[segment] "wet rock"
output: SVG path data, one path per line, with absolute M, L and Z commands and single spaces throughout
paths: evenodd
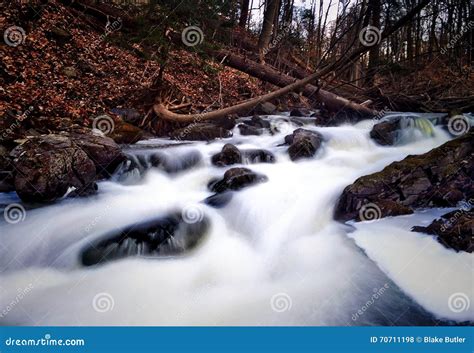
M 249 169 L 245 168 L 233 168 L 226 171 L 222 179 L 216 181 L 212 181 L 209 186 L 210 190 L 214 192 L 221 193 L 230 190 L 236 191 L 255 184 L 268 181 L 268 179 L 266 176 L 256 173 Z
M 451 248 L 457 251 L 464 251 L 472 253 L 474 249 L 473 237 L 474 235 L 474 209 L 466 210 L 460 209 L 448 213 L 435 220 L 428 227 L 418 226 L 412 227 L 412 231 L 434 235 L 436 235 L 439 242 L 448 248 Z
M 86 134 L 70 133 L 72 134 L 67 134 L 73 142 L 75 144 L 81 148 L 94 163 L 98 176 L 105 177 L 109 177 L 115 170 L 126 158 L 120 148 L 111 138 L 90 134 Z
M 273 104 L 269 102 L 265 102 L 261 104 L 256 108 L 256 113 L 259 114 L 265 114 L 270 115 L 275 113 L 277 109 L 277 107 Z
M 295 130 L 292 134 L 285 137 L 285 144 L 289 144 L 288 152 L 292 161 L 294 161 L 303 158 L 309 158 L 313 157 L 321 145 L 322 141 L 322 137 L 319 133 L 312 131 L 300 128 Z
M 223 146 L 223 147 L 221 152 L 211 157 L 211 161 L 213 165 L 220 166 L 226 166 L 234 164 L 238 164 L 242 162 L 242 155 L 239 149 L 235 146 L 231 144 L 227 144 Z
M 161 169 L 170 174 L 172 174 L 188 170 L 194 167 L 199 164 L 202 160 L 202 154 L 198 151 L 190 151 L 192 152 L 185 153 L 178 156 L 174 155 L 169 155 L 162 153 L 157 153 L 150 156 L 150 160 L 151 166 Z
M 9 192 L 14 191 L 14 184 L 13 165 L 11 160 L 9 156 L 9 152 L 4 146 L 0 145 L 0 192 Z
M 228 115 L 228 116 L 221 118 L 213 120 L 213 122 L 212 123 L 218 126 L 228 130 L 232 130 L 236 125 L 236 122 L 237 116 L 232 115 Z
M 391 201 L 393 206 L 382 210 L 380 217 L 384 217 L 393 213 L 392 209 L 400 205 L 412 209 L 427 207 L 454 207 L 460 200 L 471 199 L 474 195 L 474 162 L 472 157 L 474 144 L 474 129 L 471 129 L 468 133 L 422 155 L 410 156 L 401 161 L 392 163 L 381 171 L 358 179 L 344 190 L 335 209 L 335 219 L 345 221 L 357 218 L 361 207 L 369 202 L 377 205 L 381 202 Z
M 203 241 L 207 233 L 210 222 L 204 215 L 198 215 L 198 218 L 188 219 L 180 213 L 174 213 L 165 217 L 161 217 L 145 222 L 132 225 L 110 234 L 83 250 L 81 257 L 82 264 L 86 266 L 90 266 L 99 264 L 132 256 L 141 257 L 168 257 L 181 255 L 194 249 Z
M 312 114 L 310 110 L 303 108 L 294 108 L 296 109 L 292 109 L 290 113 L 290 117 L 308 117 Z
M 252 136 L 250 135 L 258 136 L 262 134 L 262 129 L 250 125 L 244 124 L 239 124 L 238 127 L 241 135 L 246 136 Z
M 24 143 L 13 150 L 11 154 L 14 159 L 14 165 L 16 173 L 14 181 L 16 192 L 23 201 L 32 202 L 50 202 L 62 197 L 72 187 L 76 188 L 78 195 L 91 193 L 96 177 L 96 168 L 93 162 L 84 151 L 67 136 L 55 135 L 47 135 L 28 139 Z
M 255 115 L 249 120 L 244 121 L 245 124 L 258 128 L 262 128 L 269 129 L 271 128 L 271 124 L 269 121 L 262 118 L 257 115 Z
M 177 140 L 207 141 L 212 140 L 218 138 L 227 138 L 232 136 L 232 132 L 222 127 L 209 123 L 198 123 L 196 124 L 190 124 L 189 126 L 172 131 L 170 135 L 171 138 Z
M 249 149 L 251 150 L 246 150 L 242 151 L 243 157 L 243 163 L 247 164 L 266 163 L 274 163 L 275 161 L 275 156 L 270 152 L 266 150 L 260 149 Z
M 400 130 L 398 121 L 382 121 L 384 122 L 377 123 L 372 129 L 370 133 L 370 137 L 379 144 L 384 146 L 389 145 L 394 145 L 398 139 Z
M 208 205 L 215 208 L 222 208 L 226 206 L 231 200 L 233 195 L 232 192 L 224 192 L 222 193 L 217 193 L 206 198 L 203 202 Z
M 144 135 L 145 135 L 143 130 L 133 125 L 126 122 L 121 123 L 116 125 L 113 130 L 107 136 L 113 139 L 116 143 L 121 144 L 132 144 L 137 142 L 143 139 Z

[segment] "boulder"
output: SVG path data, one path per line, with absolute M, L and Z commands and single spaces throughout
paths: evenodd
M 384 146 L 389 145 L 394 145 L 398 139 L 399 135 L 399 121 L 382 121 L 384 122 L 377 123 L 372 129 L 370 133 L 370 137 L 379 144 Z
M 132 256 L 141 257 L 168 257 L 181 255 L 196 248 L 204 239 L 210 224 L 209 220 L 196 207 L 196 214 L 191 217 L 186 216 L 186 212 L 176 213 L 128 226 L 121 229 L 122 230 L 112 232 L 96 242 L 86 247 L 82 252 L 81 256 L 82 264 L 86 266 L 90 266 L 99 264 Z
M 113 173 L 120 163 L 124 161 L 126 158 L 120 148 L 111 138 L 107 137 L 90 134 L 85 134 L 72 133 L 65 135 L 71 139 L 73 143 L 81 148 L 94 163 L 96 170 L 98 176 L 104 177 L 108 177 Z
M 194 123 L 186 127 L 177 129 L 171 132 L 170 137 L 176 140 L 206 141 L 212 140 L 218 138 L 227 138 L 232 136 L 232 132 L 222 127 L 209 123 Z
M 69 138 L 61 135 L 46 135 L 27 139 L 24 143 L 13 150 L 11 154 L 14 159 L 14 165 L 16 173 L 14 181 L 16 192 L 23 201 L 32 202 L 50 202 L 62 197 L 72 187 L 76 188 L 78 194 L 88 194 L 95 189 L 96 168 L 93 162 L 84 151 Z
M 323 138 L 319 133 L 313 131 L 297 128 L 292 134 L 285 137 L 285 144 L 289 144 L 288 152 L 292 161 L 295 161 L 302 158 L 309 158 L 313 157 L 321 145 Z
M 266 176 L 256 173 L 249 169 L 245 168 L 233 168 L 226 171 L 222 179 L 216 181 L 212 181 L 209 185 L 210 190 L 214 192 L 221 193 L 230 190 L 236 191 L 255 184 L 268 181 L 268 179 Z
M 380 218 L 397 213 L 394 209 L 403 205 L 407 210 L 426 207 L 453 207 L 462 200 L 474 197 L 474 161 L 472 157 L 474 141 L 474 129 L 471 129 L 468 133 L 422 155 L 407 156 L 404 160 L 392 163 L 381 171 L 358 179 L 351 185 L 345 188 L 339 200 L 335 210 L 335 218 L 343 221 L 357 219 L 361 207 L 369 202 L 377 205 L 382 202 L 390 201 L 392 206 L 381 210 Z
M 290 113 L 290 117 L 308 117 L 312 115 L 312 113 L 310 110 L 303 108 L 293 108 Z
M 257 114 L 265 114 L 269 115 L 273 114 L 277 111 L 277 107 L 273 104 L 269 102 L 263 102 L 265 103 L 261 103 L 256 109 Z
M 225 144 L 222 149 L 221 152 L 211 157 L 211 161 L 214 165 L 222 167 L 225 166 L 242 163 L 242 155 L 239 149 L 235 146 L 231 144 Z
M 240 124 L 237 126 L 239 130 L 241 135 L 246 136 L 255 135 L 253 136 L 258 136 L 262 134 L 262 129 L 257 127 L 245 124 Z
M 474 249 L 474 245 L 472 241 L 474 234 L 474 209 L 466 210 L 460 209 L 448 213 L 435 220 L 428 227 L 418 226 L 412 227 L 412 231 L 434 235 L 436 235 L 439 242 L 448 248 L 451 248 L 457 251 L 463 251 L 472 253 Z

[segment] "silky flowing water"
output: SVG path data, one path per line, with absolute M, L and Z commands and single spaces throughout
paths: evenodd
M 277 130 L 258 136 L 241 136 L 236 128 L 232 138 L 210 142 L 178 143 L 160 139 L 142 142 L 125 150 L 129 153 L 145 156 L 158 151 L 177 161 L 183 155 L 194 150 L 202 155 L 202 161 L 193 168 L 171 175 L 153 167 L 144 174 L 100 182 L 97 196 L 78 199 L 66 198 L 54 204 L 27 210 L 25 220 L 14 225 L 0 220 L 0 323 L 5 324 L 36 325 L 419 325 L 452 324 L 474 320 L 474 304 L 466 310 L 456 310 L 455 295 L 473 296 L 473 255 L 446 249 L 432 236 L 409 231 L 413 225 L 426 225 L 449 209 L 421 210 L 413 215 L 368 222 L 343 224 L 333 220 L 334 207 L 343 189 L 357 178 L 380 170 L 410 154 L 422 154 L 451 139 L 447 132 L 435 126 L 435 136 L 427 137 L 415 129 L 408 130 L 400 146 L 380 147 L 368 137 L 373 121 L 337 127 L 317 127 L 308 123 L 304 128 L 320 132 L 324 137 L 324 143 L 314 158 L 292 163 L 283 144 L 284 136 L 299 126 L 280 121 Z M 176 209 L 201 213 L 210 220 L 210 227 L 202 243 L 190 252 L 177 257 L 155 258 L 132 257 L 86 268 L 81 264 L 80 255 L 84 248 L 112 230 L 159 216 Z M 268 177 L 268 181 L 238 191 L 224 208 L 213 208 L 201 202 L 212 194 L 206 186 L 211 179 L 221 177 L 226 169 L 213 166 L 209 160 L 226 143 L 233 143 L 241 149 L 258 148 L 268 150 L 275 155 L 277 162 L 253 164 L 244 166 Z M 14 194 L 0 194 L 0 205 L 20 202 Z

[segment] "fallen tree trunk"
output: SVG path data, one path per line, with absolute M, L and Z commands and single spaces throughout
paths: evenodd
M 282 96 L 288 93 L 302 88 L 306 85 L 318 79 L 327 75 L 332 72 L 337 68 L 357 59 L 371 48 L 362 46 L 355 49 L 350 53 L 340 58 L 335 62 L 323 69 L 312 74 L 305 78 L 292 83 L 275 91 L 250 100 L 245 101 L 233 106 L 214 111 L 201 114 L 193 114 L 189 115 L 177 114 L 170 111 L 161 103 L 155 104 L 153 109 L 157 116 L 165 120 L 177 122 L 190 123 L 223 118 L 231 114 L 236 114 L 250 110 L 254 108 L 259 104 Z M 418 12 L 428 4 L 430 0 L 423 0 L 403 17 L 399 20 L 391 27 L 384 30 L 380 37 L 380 41 L 386 38 L 410 21 Z
M 219 51 L 214 53 L 214 57 L 226 65 L 248 74 L 252 76 L 280 87 L 288 86 L 296 81 L 293 77 L 281 73 L 267 65 L 263 65 L 226 51 Z M 371 116 L 377 114 L 377 112 L 365 106 L 350 101 L 335 94 L 319 88 L 310 84 L 308 84 L 301 89 L 304 96 L 325 103 L 330 112 L 336 112 L 343 109 L 347 109 L 364 116 L 369 115 Z

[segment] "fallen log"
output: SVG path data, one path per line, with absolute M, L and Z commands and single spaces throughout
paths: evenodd
M 280 87 L 284 87 L 293 83 L 297 80 L 290 76 L 281 73 L 267 65 L 260 64 L 256 62 L 226 51 L 218 51 L 213 53 L 215 58 L 226 65 L 269 83 L 273 84 Z M 335 113 L 343 109 L 349 110 L 362 116 L 372 116 L 377 114 L 377 112 L 367 107 L 349 100 L 310 84 L 308 84 L 300 89 L 304 96 L 316 100 L 320 102 L 324 102 L 329 112 Z

